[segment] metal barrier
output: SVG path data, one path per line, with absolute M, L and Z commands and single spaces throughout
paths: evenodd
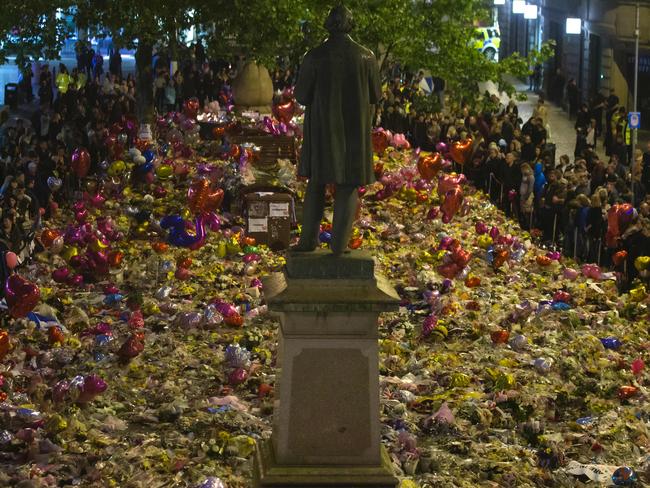
M 492 196 L 492 184 L 493 180 L 496 184 L 498 184 L 500 188 L 499 195 L 499 205 L 503 205 L 503 185 L 494 175 L 494 173 L 490 173 L 488 185 L 488 193 L 491 200 Z

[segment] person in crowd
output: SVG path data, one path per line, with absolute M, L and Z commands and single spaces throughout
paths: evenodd
M 546 125 L 548 121 L 548 110 L 543 96 L 539 96 L 538 101 L 533 111 L 532 118 L 542 118 L 542 126 Z
M 628 154 L 627 147 L 624 143 L 623 137 L 621 134 L 617 134 L 615 138 L 615 142 L 612 148 L 611 154 L 611 158 L 616 160 L 622 167 L 621 171 L 623 172 L 627 169 L 628 163 Z
M 104 63 L 103 57 L 99 51 L 93 55 L 92 61 L 92 75 L 95 80 L 99 80 L 104 71 L 103 65 Z
M 576 130 L 580 128 L 584 130 L 588 128 L 591 117 L 591 113 L 590 112 L 587 104 L 583 103 L 577 112 L 575 126 Z
M 580 127 L 576 129 L 576 141 L 575 145 L 574 154 L 575 158 L 581 158 L 585 157 L 588 148 L 585 130 Z
M 539 91 L 541 85 L 542 71 L 542 67 L 540 63 L 536 63 L 531 72 L 529 79 L 529 91 L 535 92 Z
M 520 206 L 520 224 L 524 230 L 530 230 L 530 224 L 534 206 L 535 194 L 534 190 L 535 182 L 535 177 L 531 165 L 525 162 L 521 164 L 521 182 L 519 190 Z
M 541 220 L 542 222 L 544 241 L 555 242 L 558 237 L 558 233 L 563 227 L 562 223 L 563 209 L 566 198 L 566 185 L 562 180 L 559 171 L 554 169 L 549 172 L 548 179 L 548 183 L 544 188 L 540 203 L 541 207 Z
M 165 111 L 170 112 L 174 110 L 177 105 L 177 93 L 174 82 L 168 79 L 165 81 L 164 92 L 164 103 Z
M 605 201 L 602 196 L 604 191 L 605 199 L 607 195 L 605 190 L 598 191 L 591 195 L 589 208 L 585 227 L 585 231 L 587 239 L 587 261 L 600 263 L 600 256 L 602 249 L 602 240 L 605 228 L 604 221 L 604 209 Z
M 576 115 L 580 98 L 579 90 L 575 79 L 571 78 L 568 83 L 566 89 L 567 93 L 567 97 L 569 108 L 569 118 L 573 119 Z M 584 106 L 586 107 L 586 103 Z
M 510 152 L 505 155 L 504 163 L 501 170 L 501 174 L 504 200 L 509 199 L 510 191 L 518 192 L 520 188 L 522 176 L 520 165 L 521 163 L 519 154 L 515 152 Z M 511 200 L 512 205 L 505 205 L 505 214 L 510 217 L 518 212 L 517 198 Z
M 122 79 L 122 58 L 119 47 L 115 46 L 112 46 L 109 52 L 109 72 L 117 79 Z
M 600 91 L 597 91 L 590 101 L 590 107 L 591 116 L 596 122 L 596 140 L 602 136 L 603 122 L 603 115 L 606 105 L 606 99 Z
M 42 104 L 49 106 L 52 104 L 53 98 L 52 75 L 49 69 L 48 65 L 43 65 L 40 72 L 38 82 L 39 87 L 38 92 L 39 99 Z
M 560 68 L 558 68 L 552 81 L 551 90 L 551 98 L 557 105 L 564 106 L 564 95 L 565 89 L 566 79 Z
M 521 157 L 522 161 L 529 162 L 529 163 L 534 161 L 535 157 L 536 146 L 533 143 L 531 134 L 525 134 L 523 139 L 523 143 L 521 149 Z

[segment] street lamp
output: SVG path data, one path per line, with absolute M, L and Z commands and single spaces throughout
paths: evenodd
M 638 0 L 636 3 L 636 14 L 634 36 L 635 34 L 635 54 L 634 77 L 633 107 L 634 106 L 633 112 L 637 112 L 638 81 L 639 59 L 639 35 L 640 33 L 639 26 L 640 6 Z M 634 205 L 635 196 L 634 179 L 635 149 L 636 149 L 638 134 L 638 128 L 634 127 L 632 130 L 631 148 L 632 158 L 631 166 L 632 170 L 631 189 L 632 197 L 632 205 Z
M 512 12 L 515 14 L 523 14 L 525 9 L 525 0 L 513 0 L 512 5 Z
M 532 20 L 537 19 L 538 15 L 538 10 L 537 5 L 530 4 L 526 4 L 525 6 L 524 13 L 524 18 Z
M 566 34 L 581 34 L 581 19 L 579 18 L 567 18 L 566 21 Z

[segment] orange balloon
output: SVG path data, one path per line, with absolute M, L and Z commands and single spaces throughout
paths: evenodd
M 548 266 L 551 264 L 552 260 L 550 257 L 543 255 L 537 255 L 536 260 L 537 264 L 541 266 Z
M 445 224 L 451 222 L 451 221 L 463 202 L 463 190 L 459 186 L 455 186 L 455 187 L 446 192 L 444 201 L 440 208 L 443 215 L 442 220 Z
M 273 114 L 280 122 L 284 122 L 285 124 L 289 124 L 296 110 L 296 106 L 295 101 L 291 100 L 290 101 L 280 104 L 273 106 Z
M 504 329 L 500 329 L 502 330 L 495 331 L 491 333 L 491 337 L 492 341 L 496 344 L 503 344 L 507 342 L 509 337 L 509 331 L 508 331 Z
M 228 315 L 224 320 L 227 325 L 236 327 L 240 327 L 242 326 L 244 321 L 243 317 L 239 314 L 237 313 L 233 313 L 235 314 Z
M 169 249 L 169 245 L 167 243 L 163 242 L 153 242 L 151 246 L 156 253 L 160 254 L 165 252 Z
M 506 249 L 500 249 L 502 250 L 495 251 L 494 256 L 493 263 L 493 267 L 496 269 L 500 268 L 506 261 L 508 259 L 509 255 L 509 251 Z
M 354 250 L 360 248 L 363 242 L 363 239 L 360 237 L 355 238 L 351 239 L 348 245 L 349 248 Z
M 466 163 L 471 153 L 473 140 L 472 139 L 468 139 L 464 141 L 457 141 L 453 143 L 451 149 L 450 153 L 453 160 L 457 163 L 462 165 Z
M 480 286 L 481 282 L 480 278 L 476 276 L 468 276 L 465 281 L 465 285 L 470 288 L 472 288 Z
M 124 256 L 123 252 L 119 251 L 113 251 L 109 253 L 108 258 L 108 262 L 109 266 L 114 268 L 119 267 L 122 261 Z
M 56 239 L 62 235 L 59 231 L 52 229 L 45 229 L 41 234 L 41 242 L 46 249 L 51 247 Z
M 255 246 L 256 244 L 256 239 L 252 237 L 245 237 L 243 240 L 243 245 L 246 246 Z
M 448 191 L 455 187 L 463 184 L 466 182 L 466 178 L 464 174 L 459 175 L 455 173 L 451 173 L 440 176 L 437 189 L 439 196 L 445 196 Z
M 8 352 L 9 352 L 10 344 L 10 340 L 8 331 L 4 330 L 0 330 L 0 359 L 1 361 Z
M 213 136 L 216 138 L 221 138 L 225 133 L 225 127 L 223 126 L 217 126 L 212 129 Z
M 617 266 L 619 266 L 624 263 L 627 258 L 628 253 L 624 250 L 623 250 L 616 252 L 612 257 L 613 263 Z
M 210 183 L 207 179 L 196 179 L 190 186 L 188 190 L 188 206 L 193 213 L 199 214 L 217 210 L 220 206 L 223 200 L 224 192 L 221 188 L 212 189 Z
M 625 400 L 637 394 L 639 390 L 638 387 L 629 385 L 625 385 L 618 388 L 618 395 L 621 400 Z
M 65 340 L 65 337 L 60 327 L 54 327 L 48 328 L 48 341 L 50 345 L 59 344 L 63 344 Z
M 418 170 L 421 177 L 426 180 L 431 180 L 436 177 L 439 171 L 441 170 L 443 161 L 441 156 L 438 152 L 419 158 L 417 165 Z
M 230 149 L 229 154 L 230 157 L 234 159 L 239 159 L 241 154 L 241 148 L 238 144 L 233 144 Z
M 372 139 L 373 149 L 376 154 L 381 154 L 385 151 L 389 144 L 389 140 L 388 136 L 385 132 L 381 131 L 376 131 L 372 133 Z
M 192 264 L 192 260 L 190 257 L 186 256 L 187 257 L 182 257 L 177 260 L 177 267 L 184 268 L 189 268 Z

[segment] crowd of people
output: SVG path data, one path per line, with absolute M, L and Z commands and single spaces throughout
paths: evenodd
M 530 119 L 523 122 L 514 100 L 503 106 L 497 97 L 485 95 L 481 108 L 462 104 L 457 108 L 444 110 L 443 80 L 435 79 L 433 94 L 436 110 L 416 110 L 416 99 L 423 96 L 422 83 L 424 72 L 407 73 L 397 65 L 390 68 L 384 84 L 383 96 L 376 110 L 374 125 L 406 136 L 412 145 L 426 151 L 434 151 L 439 144 L 472 139 L 473 152 L 461 169 L 477 187 L 486 191 L 508 216 L 518 220 L 523 228 L 539 234 L 542 240 L 581 260 L 611 264 L 611 256 L 618 248 L 626 248 L 630 260 L 650 252 L 650 179 L 650 144 L 645 152 L 638 149 L 632 154 L 626 112 L 613 92 L 606 98 L 599 94 L 575 111 L 576 146 L 573 158 L 565 155 L 556 156 L 548 122 L 548 105 L 541 95 Z M 40 105 L 28 125 L 19 119 L 16 126 L 5 125 L 8 114 L 4 112 L 0 134 L 0 160 L 2 164 L 2 223 L 0 242 L 5 248 L 24 252 L 41 218 L 46 219 L 65 201 L 70 201 L 80 185 L 70 172 L 68 161 L 74 148 L 86 146 L 91 156 L 91 173 L 107 156 L 105 138 L 112 124 L 119 123 L 135 109 L 135 82 L 132 75 L 122 76 L 121 61 L 109 61 L 109 70 L 104 72 L 97 55 L 87 49 L 79 51 L 78 66 L 70 72 L 62 63 L 57 73 L 43 66 L 37 80 Z M 168 56 L 159 52 L 155 59 L 154 100 L 159 113 L 179 109 L 183 100 L 196 96 L 202 105 L 218 97 L 223 88 L 231 83 L 241 61 L 208 60 L 201 45 L 197 44 L 184 55 L 186 60 L 170 77 Z M 608 207 L 625 201 L 636 207 L 632 225 L 627 227 L 614 247 L 605 243 Z M 271 72 L 275 91 L 291 87 L 296 79 L 294 70 L 279 68 Z M 635 277 L 634 266 L 627 266 L 628 281 Z
M 472 155 L 460 169 L 479 188 L 487 192 L 509 217 L 517 219 L 523 228 L 538 236 L 549 246 L 563 250 L 564 254 L 585 262 L 595 262 L 612 267 L 613 253 L 625 249 L 628 263 L 622 266 L 622 288 L 627 287 L 638 274 L 632 263 L 636 257 L 650 254 L 650 144 L 632 154 L 630 130 L 627 124 L 627 112 L 612 91 L 608 98 L 598 94 L 574 112 L 577 141 L 574 155 L 556 155 L 548 121 L 548 104 L 541 94 L 531 117 L 524 121 L 520 118 L 517 104 L 512 100 L 504 107 L 495 96 L 485 95 L 483 107 L 461 106 L 457 112 L 432 112 L 420 113 L 410 108 L 418 91 L 418 75 L 407 76 L 386 83 L 375 124 L 388 130 L 405 134 L 412 146 L 433 152 L 442 142 L 448 146 L 456 141 L 473 140 Z M 607 212 L 613 205 L 626 203 L 634 207 L 627 223 L 614 240 L 605 238 L 608 227 Z M 553 98 L 559 88 L 553 84 Z M 571 79 L 566 89 L 570 92 Z
M 18 118 L 10 121 L 10 112 L 6 109 L 0 114 L 0 182 L 5 182 L 0 189 L 0 211 L 2 215 L 2 227 L 0 231 L 0 250 L 11 250 L 24 260 L 38 243 L 34 238 L 36 230 L 56 212 L 61 204 L 72 202 L 83 188 L 70 167 L 70 158 L 76 148 L 85 147 L 91 155 L 91 174 L 97 171 L 99 163 L 107 159 L 109 149 L 105 142 L 112 124 L 121 124 L 135 113 L 136 85 L 133 74 L 123 75 L 120 62 L 110 61 L 107 72 L 102 69 L 103 58 L 84 45 L 78 46 L 77 67 L 70 70 L 62 63 L 55 68 L 45 65 L 39 68 L 36 79 L 38 107 L 28 120 Z M 185 59 L 173 76 L 169 78 L 168 57 L 164 52 L 156 54 L 154 67 L 156 74 L 152 88 L 159 113 L 179 109 L 182 100 L 192 97 L 198 97 L 202 104 L 215 99 L 225 84 L 229 85 L 236 74 L 236 64 L 223 61 L 207 61 L 201 48 L 195 48 L 183 54 Z M 21 81 L 21 99 L 28 102 L 35 97 L 30 76 L 22 76 Z

